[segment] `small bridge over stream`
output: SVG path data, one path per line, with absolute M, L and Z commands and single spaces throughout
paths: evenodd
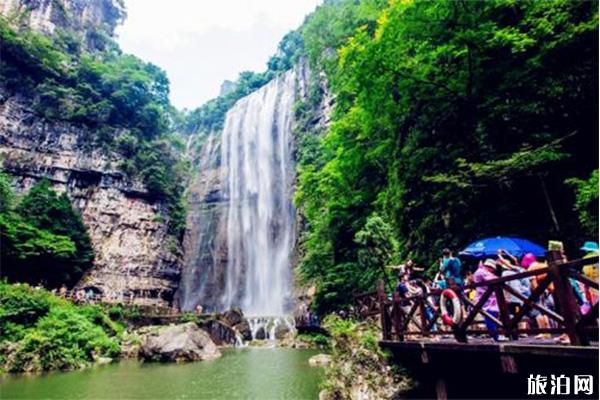
M 395 361 L 408 368 L 420 383 L 414 397 L 445 399 L 450 398 L 526 398 L 531 396 L 535 377 L 546 378 L 546 393 L 540 397 L 573 398 L 598 398 L 598 300 L 582 313 L 570 281 L 580 282 L 587 290 L 598 292 L 598 283 L 579 272 L 583 266 L 598 264 L 598 256 L 563 263 L 559 252 L 547 252 L 548 266 L 479 283 L 450 288 L 457 295 L 453 305 L 461 308 L 464 317 L 453 323 L 443 316 L 439 301 L 442 290 L 432 289 L 416 296 L 402 298 L 396 291 L 389 297 L 382 281 L 376 291 L 356 296 L 357 312 L 360 318 L 375 318 L 381 329 L 381 347 L 390 351 Z M 508 284 L 512 281 L 535 277 L 539 283 L 527 298 Z M 551 323 L 549 328 L 523 327 L 521 322 L 529 319 L 532 312 L 547 316 Z M 592 375 L 593 394 L 580 390 L 576 393 L 575 380 Z M 491 333 L 484 322 L 484 317 L 494 322 L 500 334 L 509 340 L 496 342 L 491 337 Z M 563 375 L 569 380 L 568 395 L 557 393 L 552 384 Z M 492 294 L 496 296 L 499 312 L 497 316 L 486 311 L 483 306 Z M 555 308 L 549 309 L 540 299 L 552 285 Z M 469 291 L 484 287 L 485 291 L 478 301 L 471 300 L 468 295 Z M 507 300 L 508 294 L 520 300 L 521 305 L 516 311 L 510 309 Z M 559 344 L 558 335 L 568 339 L 569 344 Z

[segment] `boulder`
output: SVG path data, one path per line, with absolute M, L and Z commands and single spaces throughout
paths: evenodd
M 216 359 L 222 355 L 210 337 L 209 334 L 202 330 L 194 323 L 192 322 L 183 324 L 148 328 L 142 337 L 142 342 L 139 351 L 139 356 L 147 361 L 181 362 Z
M 289 326 L 288 325 L 284 323 L 279 323 L 281 324 L 276 325 L 274 332 L 275 339 L 281 340 L 285 338 L 291 331 Z
M 222 314 L 221 319 L 227 324 L 232 327 L 233 327 L 245 321 L 242 311 L 238 308 L 233 308 L 231 309 L 226 311 Z
M 230 327 L 241 336 L 243 340 L 247 341 L 252 340 L 252 333 L 248 322 L 239 308 L 233 308 L 222 313 L 219 319 L 225 324 Z
M 326 354 L 318 354 L 316 355 L 311 357 L 308 362 L 310 366 L 326 366 L 330 364 L 331 362 L 331 356 Z
M 94 361 L 99 365 L 105 365 L 109 364 L 113 362 L 113 359 L 109 357 L 99 357 Z
M 243 340 L 248 341 L 252 340 L 252 334 L 250 326 L 247 320 L 245 318 L 243 321 L 235 325 L 234 328 L 238 333 L 242 336 Z
M 207 332 L 210 336 L 214 343 L 219 346 L 228 345 L 234 345 L 236 341 L 236 333 L 234 329 L 227 325 L 223 322 L 219 320 L 213 319 L 212 319 L 199 323 L 200 328 Z

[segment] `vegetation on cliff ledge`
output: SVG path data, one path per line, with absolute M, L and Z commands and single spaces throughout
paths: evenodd
M 74 285 L 87 269 L 91 267 L 94 255 L 90 240 L 80 214 L 72 206 L 66 194 L 59 194 L 52 190 L 48 181 L 42 181 L 33 187 L 17 201 L 11 187 L 9 178 L 0 171 L 0 261 L 1 267 L 0 276 L 6 277 L 11 281 L 37 284 L 42 282 L 48 287 L 57 287 L 63 284 Z

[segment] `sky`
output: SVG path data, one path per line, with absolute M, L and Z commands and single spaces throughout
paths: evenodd
M 125 0 L 127 18 L 117 30 L 118 41 L 124 51 L 135 55 L 146 61 L 152 62 L 165 70 L 171 83 L 171 101 L 178 108 L 194 109 L 219 94 L 221 83 L 225 80 L 235 80 L 239 72 L 246 70 L 260 72 L 265 70 L 269 57 L 275 53 L 280 39 L 289 31 L 299 26 L 306 15 L 315 9 L 320 0 Z

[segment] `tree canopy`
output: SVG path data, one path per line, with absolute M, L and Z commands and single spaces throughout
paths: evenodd
M 328 290 L 345 294 L 335 303 L 336 307 L 352 300 L 349 292 L 341 282 L 341 275 L 368 276 L 386 260 L 366 266 L 357 234 L 370 228 L 378 217 L 389 226 L 398 243 L 399 257 L 412 257 L 430 266 L 443 247 L 455 247 L 486 235 L 517 234 L 543 243 L 550 238 L 561 238 L 572 250 L 597 227 L 598 210 L 591 194 L 598 175 L 589 176 L 598 166 L 598 2 L 559 1 L 407 1 L 373 2 L 339 1 L 325 2 L 304 25 L 304 45 L 314 68 L 324 69 L 336 101 L 330 128 L 318 141 L 315 159 L 299 163 L 299 180 L 296 202 L 304 216 L 307 229 L 300 244 L 303 257 L 299 270 Z M 333 305 L 325 300 L 316 306 L 326 310 Z M 577 189 L 577 201 L 568 179 Z

